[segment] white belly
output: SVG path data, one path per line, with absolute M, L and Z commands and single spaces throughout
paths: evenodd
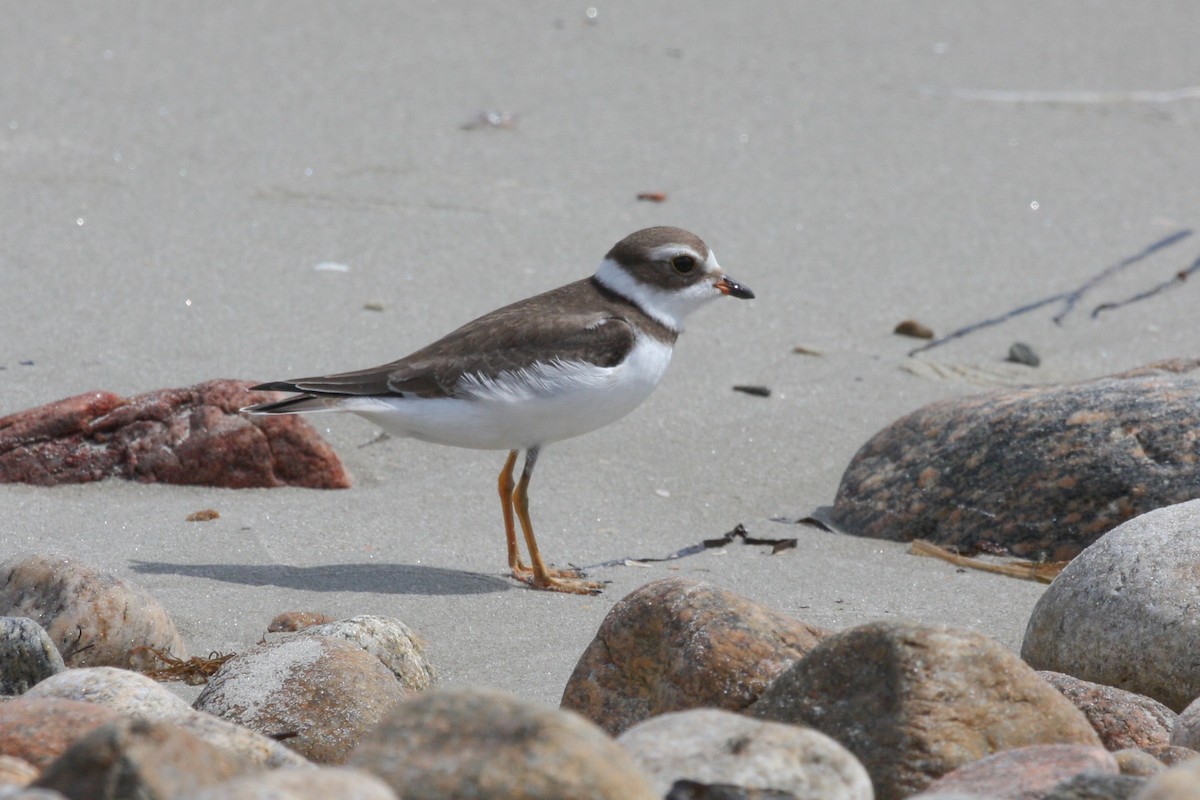
M 501 374 L 498 378 L 473 380 L 468 385 L 469 398 L 353 398 L 340 402 L 341 409 L 360 415 L 393 434 L 454 446 L 477 449 L 523 449 L 577 436 L 598 429 L 628 414 L 648 397 L 664 375 L 670 360 L 672 348 L 650 338 L 640 339 L 624 362 L 608 369 L 581 362 L 562 362 L 539 365 L 533 369 Z

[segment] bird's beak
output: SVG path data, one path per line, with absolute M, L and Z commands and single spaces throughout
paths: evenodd
M 752 290 L 747 287 L 732 280 L 727 276 L 722 276 L 715 285 L 718 290 L 723 294 L 742 299 L 753 299 L 755 296 Z

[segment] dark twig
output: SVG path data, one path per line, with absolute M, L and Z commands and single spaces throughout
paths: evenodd
M 1200 256 L 1188 268 L 1177 273 L 1170 279 L 1152 288 L 1121 301 L 1106 303 L 1097 306 L 1090 314 L 1094 320 L 1101 312 L 1120 308 L 1145 299 L 1185 282 L 1189 276 L 1200 269 Z
M 1119 272 L 1147 258 L 1160 250 L 1173 245 L 1192 235 L 1193 231 L 1189 229 L 1184 229 L 1150 245 L 1138 253 L 1109 266 L 1073 290 L 1059 293 L 1011 310 L 1001 315 L 966 326 L 909 351 L 909 356 L 926 351 L 979 330 L 997 325 L 1014 318 L 1057 302 L 1063 302 L 1064 308 L 1052 318 L 1054 322 L 1061 325 L 1062 321 L 1072 310 L 1085 293 Z

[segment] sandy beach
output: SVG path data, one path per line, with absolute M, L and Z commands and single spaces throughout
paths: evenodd
M 673 224 L 698 233 L 758 299 L 716 302 L 690 319 L 665 381 L 646 404 L 612 427 L 546 449 L 531 490 L 533 517 L 548 560 L 584 566 L 663 557 L 742 525 L 759 537 L 798 537 L 797 548 L 777 555 L 741 543 L 676 560 L 589 569 L 610 586 L 597 598 L 528 591 L 505 576 L 502 520 L 493 485 L 505 455 L 376 438 L 376 429 L 358 418 L 327 415 L 316 420 L 355 478 L 351 490 L 230 490 L 107 482 L 65 487 L 0 486 L 0 559 L 25 551 L 65 552 L 141 584 L 167 606 L 194 654 L 242 650 L 260 639 L 273 615 L 288 610 L 395 616 L 423 634 L 444 685 L 486 685 L 556 704 L 573 666 L 611 606 L 632 589 L 663 575 L 693 575 L 818 625 L 840 628 L 878 619 L 912 619 L 973 628 L 1016 650 L 1042 586 L 909 555 L 907 547 L 777 522 L 832 504 L 844 466 L 877 429 L 930 401 L 1000 386 L 1085 379 L 1196 352 L 1196 282 L 1093 316 L 1093 310 L 1169 280 L 1200 256 L 1200 236 L 1185 236 L 1086 292 L 1058 325 L 1053 304 L 910 357 L 918 341 L 892 334 L 897 322 L 914 317 L 942 335 L 1079 286 L 1158 241 L 1200 225 L 1198 8 L 1191 3 L 705 3 L 488 3 L 12 4 L 0 34 L 0 416 L 93 389 L 132 394 L 223 377 L 266 381 L 367 367 L 399 357 L 492 308 L 588 275 L 613 243 L 642 226 Z M 1037 369 L 1004 362 L 1011 343 L 1027 342 L 1042 358 Z M 768 398 L 733 391 L 733 385 L 769 386 Z M 194 524 L 186 516 L 210 507 L 220 519 Z M 664 192 L 664 203 L 636 199 L 640 192 Z

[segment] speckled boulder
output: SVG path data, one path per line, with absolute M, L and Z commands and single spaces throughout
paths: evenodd
M 29 698 L 21 697 L 0 703 L 0 754 L 18 757 L 41 769 L 60 756 L 69 746 L 92 730 L 117 718 L 116 712 L 98 705 L 83 702 L 53 698 Z
M 241 407 L 274 398 L 274 394 L 248 391 L 252 383 L 233 380 L 214 380 L 188 387 L 158 390 L 126 399 L 107 392 L 91 392 L 0 418 L 0 482 L 22 482 L 48 486 L 118 477 L 140 481 L 242 488 L 293 485 L 311 488 L 346 488 L 350 481 L 335 453 L 308 422 L 297 416 L 252 417 L 239 413 Z
M 690 578 L 665 578 L 640 587 L 617 603 L 605 618 L 594 639 L 579 660 L 564 690 L 561 707 L 583 714 L 613 735 L 655 714 L 709 706 L 737 712 L 750 705 L 775 677 L 801 658 L 828 632 L 787 616 L 728 591 Z
M 1146 511 L 1200 497 L 1200 359 L 1157 363 L 1116 376 L 1075 384 L 998 391 L 937 402 L 906 416 L 874 436 L 855 456 L 842 478 L 832 516 L 833 523 L 849 533 L 899 541 L 923 539 L 969 552 L 982 546 L 997 546 L 1017 555 L 1068 561 L 1114 526 Z
M 1083 680 L 1059 672 L 1041 671 L 1040 675 L 1085 714 L 1109 751 L 1169 744 L 1177 715 L 1163 704 L 1151 698 L 1128 691 Z
M 348 763 L 382 777 L 403 800 L 440 800 L 444 798 L 503 800 L 657 800 L 657 795 L 627 752 L 595 726 L 577 715 L 545 707 L 492 689 L 454 689 L 423 692 L 398 705 L 355 751 Z
M 1200 663 L 1196 658 L 1196 642 L 1200 640 L 1200 536 L 1200 500 L 1151 511 L 1112 530 L 1067 566 L 1040 598 L 1030 617 L 1022 646 L 1022 657 L 1035 668 L 1055 671 L 1149 696 L 1178 712 L 1200 695 Z
M 362 770 L 339 767 L 322 767 L 301 769 L 291 768 L 280 769 L 237 778 L 177 797 L 172 800 L 397 800 L 397 795 L 380 779 Z
M 250 770 L 249 766 L 239 762 L 226 753 L 209 745 L 169 722 L 124 717 L 99 727 L 82 737 L 46 768 L 33 785 L 58 791 L 70 798 L 93 800 L 125 800 L 129 798 L 172 798 L 197 787 L 217 783 Z
M 63 670 L 65 666 L 60 653 L 44 628 L 28 617 L 2 616 L 0 620 L 0 695 L 20 695 L 39 682 Z
M 1003 751 L 965 765 L 935 781 L 926 790 L 928 794 L 958 794 L 969 796 L 1004 798 L 1031 798 L 1044 796 L 1062 783 L 1082 773 L 1100 773 L 1117 775 L 1119 771 L 1115 758 L 1101 747 L 1078 745 L 1038 745 Z
M 269 736 L 285 736 L 284 745 L 318 763 L 342 763 L 359 741 L 407 692 L 379 659 L 346 640 L 326 637 L 297 635 L 259 646 L 232 658 L 216 673 L 194 703 L 194 707 Z
M 140 587 L 66 556 L 59 555 L 25 554 L 12 557 L 0 564 L 0 614 L 29 617 L 46 629 L 68 667 L 104 666 L 138 669 L 154 664 L 155 658 L 140 648 L 154 648 L 181 658 L 187 658 L 186 648 L 170 617 L 158 601 Z
M 814 730 L 759 720 L 717 709 L 697 709 L 660 715 L 637 724 L 620 735 L 618 740 L 650 778 L 656 792 L 663 796 L 680 780 L 735 787 L 741 790 L 774 790 L 800 800 L 873 800 L 873 791 L 868 773 L 852 754 L 834 740 Z
M 111 667 L 94 667 L 67 670 L 40 683 L 26 694 L 25 698 L 52 697 L 92 703 L 107 707 L 120 714 L 155 719 L 163 719 L 193 713 L 188 703 L 160 684 L 139 673 Z
M 415 691 L 427 689 L 436 682 L 436 672 L 424 655 L 424 641 L 399 620 L 378 616 L 363 615 L 319 624 L 302 628 L 297 635 L 320 636 L 344 639 L 358 646 L 378 658 L 395 676 L 404 688 Z
M 876 622 L 832 634 L 771 685 L 749 712 L 761 718 L 810 726 L 830 736 L 854 753 L 870 773 L 879 800 L 896 800 L 927 788 L 932 781 L 966 764 L 997 752 L 1033 744 L 1064 743 L 1100 746 L 1100 740 L 1083 713 L 1006 648 L 979 634 L 947 627 L 899 622 Z

